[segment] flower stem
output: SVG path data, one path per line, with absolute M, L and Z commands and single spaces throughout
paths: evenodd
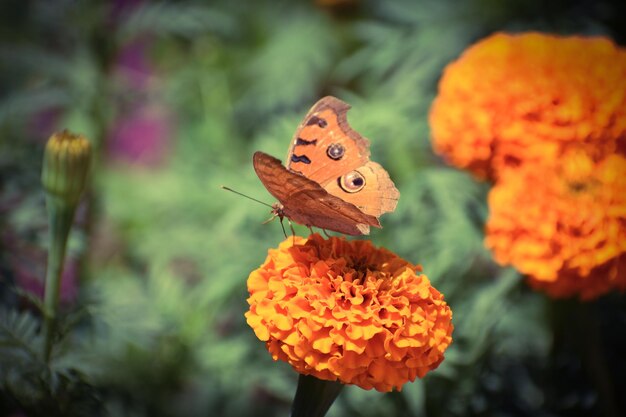
M 313 376 L 300 374 L 299 376 L 297 389 L 292 406 L 290 417 L 323 417 L 339 394 L 344 385 L 337 381 L 329 381 L 321 380 Z
M 615 394 L 617 391 L 612 380 L 612 374 L 607 359 L 607 350 L 603 344 L 603 340 L 602 328 L 596 305 L 589 303 L 577 303 L 575 307 L 581 332 L 585 337 L 581 338 L 580 354 L 582 363 L 585 367 L 590 381 L 598 394 L 598 402 L 600 407 L 607 417 L 616 417 L 623 414 L 619 411 L 620 406 Z
M 47 195 L 47 205 L 49 220 L 50 246 L 49 246 L 44 298 L 44 325 L 43 329 L 44 339 L 44 359 L 47 363 L 50 358 L 52 347 L 54 337 L 63 265 L 66 251 L 67 241 L 72 224 L 74 216 L 76 205 L 72 204 L 66 204 L 58 199 L 58 197 Z

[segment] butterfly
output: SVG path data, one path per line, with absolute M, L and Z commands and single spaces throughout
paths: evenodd
M 253 165 L 257 175 L 265 187 L 279 202 L 272 205 L 272 214 L 281 220 L 285 217 L 296 223 L 351 235 L 368 235 L 371 226 L 380 228 L 379 215 L 396 210 L 399 193 L 386 170 L 381 165 L 369 160 L 369 141 L 349 126 L 346 115 L 350 108 L 348 104 L 332 96 L 328 96 L 319 100 L 309 111 L 295 133 L 290 146 L 285 167 L 277 158 L 259 151 L 253 155 Z

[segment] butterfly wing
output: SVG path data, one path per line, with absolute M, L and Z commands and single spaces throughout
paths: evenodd
M 288 169 L 297 172 L 318 183 L 331 194 L 345 201 L 353 204 L 365 213 L 376 217 L 395 210 L 399 197 L 399 193 L 389 176 L 382 166 L 369 160 L 369 141 L 350 127 L 347 118 L 347 111 L 351 108 L 348 104 L 334 97 L 328 96 L 318 101 L 307 114 L 295 134 L 289 151 L 287 165 Z M 346 180 L 356 175 L 364 182 L 358 190 L 345 188 Z
M 350 106 L 346 103 L 332 96 L 328 96 L 319 100 L 309 111 L 295 133 L 290 146 L 286 164 L 288 169 L 299 173 L 323 186 L 344 174 L 364 165 L 369 159 L 369 141 L 351 128 L 347 121 L 347 112 Z
M 330 194 L 317 183 L 300 174 L 287 170 L 278 159 L 261 152 L 255 152 L 253 159 L 254 169 L 267 190 L 282 204 L 285 216 L 297 223 L 351 235 L 369 234 L 369 226 L 381 227 L 377 217 L 365 213 L 354 205 Z
M 395 210 L 400 194 L 386 170 L 376 162 L 368 161 L 367 163 L 353 171 L 337 179 L 326 184 L 323 188 L 331 194 L 341 199 L 354 205 L 366 214 L 378 217 L 387 212 L 392 212 Z M 346 184 L 349 178 L 362 178 L 362 187 L 356 191 L 352 191 Z

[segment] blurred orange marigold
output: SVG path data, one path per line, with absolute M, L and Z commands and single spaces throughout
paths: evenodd
M 265 342 L 274 359 L 286 361 L 302 374 L 308 374 L 324 380 L 338 380 L 346 384 L 354 384 L 366 389 L 374 388 L 379 391 L 400 390 L 404 383 L 420 378 L 440 364 L 444 357 L 444 352 L 452 340 L 451 310 L 444 300 L 443 295 L 433 288 L 425 275 L 416 273 L 422 269 L 406 261 L 384 248 L 376 248 L 368 241 L 347 241 L 342 238 L 332 237 L 326 240 L 315 234 L 307 238 L 289 237 L 275 249 L 270 249 L 266 260 L 261 267 L 250 274 L 248 284 L 250 309 L 246 314 L 247 321 L 259 339 Z
M 571 145 L 583 148 L 596 162 L 615 152 L 626 155 L 626 50 L 618 47 L 608 39 L 600 37 L 565 37 L 534 33 L 516 35 L 497 33 L 468 48 L 458 60 L 447 66 L 439 85 L 439 93 L 432 106 L 430 116 L 433 148 L 451 164 L 471 171 L 481 178 L 497 179 L 502 168 L 519 165 L 528 161 L 538 162 L 555 159 Z
M 502 264 L 510 264 L 529 276 L 529 282 L 533 287 L 543 289 L 556 298 L 579 295 L 581 299 L 592 299 L 613 289 L 626 290 L 626 158 L 618 155 L 611 155 L 599 163 L 594 163 L 591 157 L 581 151 L 571 151 L 550 166 L 528 166 L 513 170 L 506 170 L 489 194 L 490 217 L 486 227 L 486 245 L 493 251 L 495 259 Z

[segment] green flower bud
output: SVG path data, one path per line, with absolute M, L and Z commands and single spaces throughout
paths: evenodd
M 65 130 L 52 135 L 45 146 L 42 174 L 42 183 L 46 193 L 49 218 L 50 240 L 44 299 L 44 357 L 46 361 L 50 360 L 55 333 L 56 319 L 59 301 L 60 286 L 68 236 L 73 222 L 75 210 L 85 186 L 91 158 L 91 146 L 87 138 Z
M 85 187 L 91 156 L 91 146 L 87 138 L 82 135 L 63 130 L 52 135 L 48 141 L 45 149 L 42 174 L 43 187 L 48 194 L 61 202 L 71 205 L 77 204 Z

